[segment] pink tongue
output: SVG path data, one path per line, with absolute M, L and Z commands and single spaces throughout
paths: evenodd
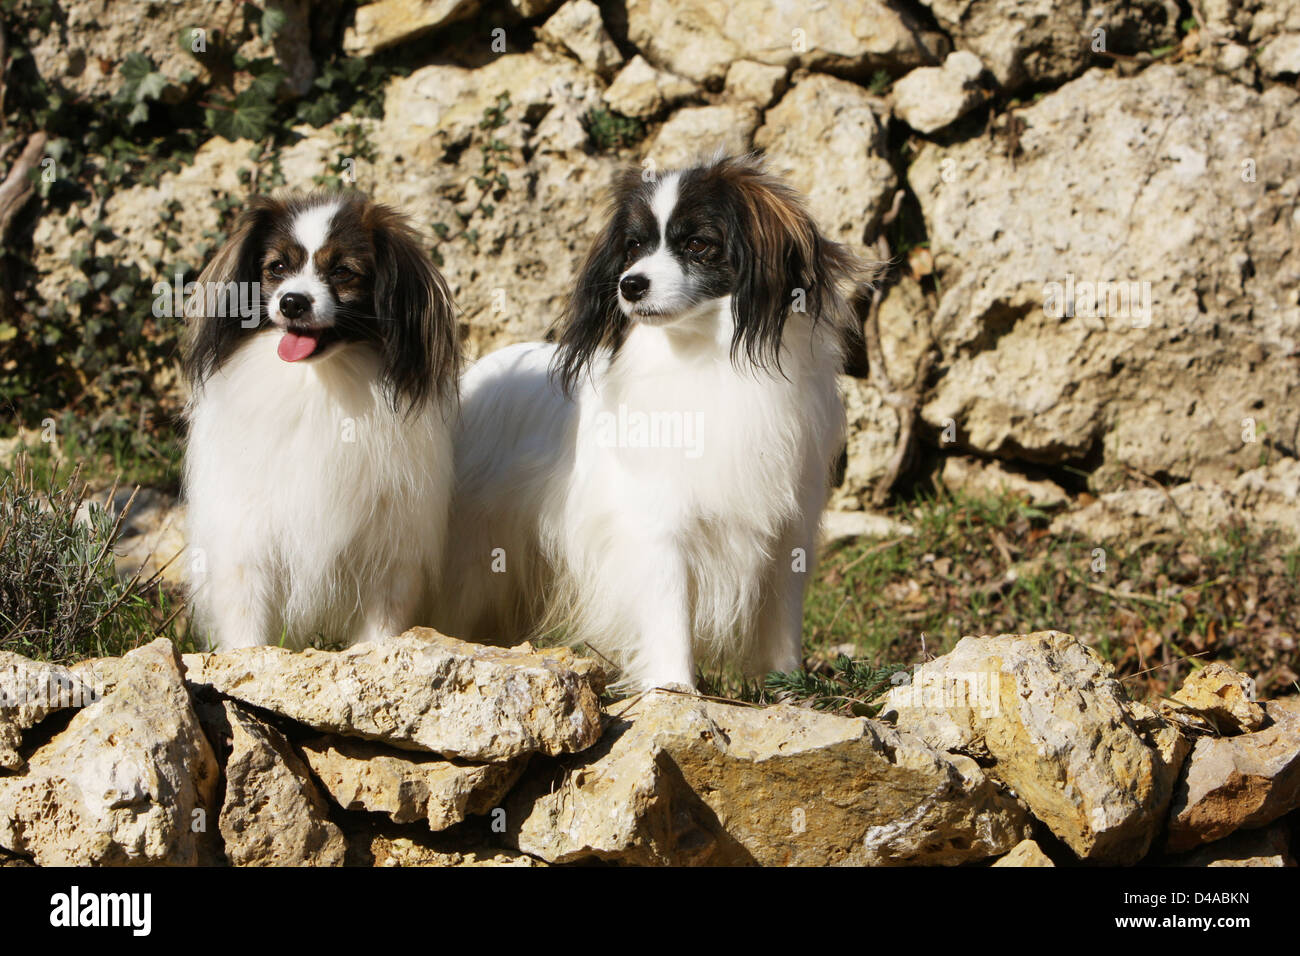
M 319 334 L 299 334 L 292 332 L 285 332 L 279 343 L 277 352 L 279 357 L 286 362 L 295 362 L 308 357 L 316 351 L 319 343 Z

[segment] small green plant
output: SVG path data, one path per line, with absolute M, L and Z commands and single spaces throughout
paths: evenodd
M 205 124 L 213 132 L 231 141 L 239 139 L 261 140 L 268 135 L 276 118 L 276 95 L 285 76 L 272 58 L 249 60 L 236 55 L 233 60 L 235 70 L 247 74 L 250 79 L 248 85 L 233 96 L 213 96 L 203 102 Z
M 502 93 L 498 97 L 495 105 L 485 109 L 483 118 L 478 125 L 479 129 L 487 133 L 487 141 L 479 146 L 481 156 L 480 171 L 471 179 L 481 192 L 477 207 L 488 219 L 494 215 L 495 206 L 486 200 L 498 192 L 509 188 L 509 181 L 502 167 L 502 159 L 510 153 L 510 147 L 495 135 L 495 131 L 505 126 L 508 121 L 507 111 L 510 106 L 509 93 Z
M 640 120 L 612 111 L 593 107 L 582 116 L 582 124 L 592 145 L 597 151 L 604 152 L 612 151 L 632 146 L 641 140 L 645 134 L 645 126 Z
M 883 95 L 889 88 L 892 84 L 892 79 L 888 72 L 882 69 L 874 72 L 868 84 L 867 88 L 870 93 L 874 95 Z
M 24 455 L 17 456 L 14 470 L 0 475 L 0 649 L 43 660 L 66 662 L 93 656 L 118 655 L 163 634 L 174 639 L 175 612 L 156 578 L 120 580 L 115 571 L 113 548 L 130 505 L 115 517 L 96 504 L 87 502 L 87 489 L 76 470 L 61 484 L 51 476 L 46 485 L 39 484 Z
M 313 180 L 317 185 L 327 189 L 338 190 L 357 185 L 355 177 L 350 179 L 343 173 L 351 165 L 354 170 L 358 162 L 374 163 L 377 156 L 376 146 L 369 136 L 369 129 L 359 122 L 334 124 L 333 133 L 340 139 L 340 147 L 332 173 L 314 175 Z
M 859 716 L 873 716 L 879 708 L 873 702 L 895 682 L 900 674 L 910 679 L 910 672 L 904 667 L 891 665 L 877 666 L 865 660 L 856 660 L 841 652 L 836 659 L 816 669 L 787 672 L 775 672 L 768 674 L 764 682 L 764 689 L 776 698 L 808 703 L 815 709 Z
M 312 88 L 295 106 L 293 118 L 295 122 L 304 122 L 318 128 L 348 112 L 358 118 L 382 118 L 384 93 L 388 80 L 395 76 L 406 76 L 410 70 L 403 66 L 388 66 L 368 59 L 340 57 L 325 63 L 313 83 Z
M 511 105 L 509 93 L 500 93 L 494 104 L 484 109 L 483 116 L 478 125 L 478 130 L 482 132 L 484 141 L 479 143 L 480 163 L 478 171 L 471 176 L 467 189 L 471 185 L 477 189 L 478 195 L 475 205 L 463 218 L 466 228 L 459 234 L 477 251 L 480 234 L 478 228 L 471 223 L 477 215 L 490 219 L 495 215 L 496 205 L 511 186 L 504 165 L 511 153 L 511 147 L 496 133 L 509 122 L 508 111 Z M 440 242 L 445 240 L 450 231 L 446 224 L 439 222 L 432 225 L 433 232 Z M 444 260 L 436 247 L 432 252 L 435 263 L 441 265 Z

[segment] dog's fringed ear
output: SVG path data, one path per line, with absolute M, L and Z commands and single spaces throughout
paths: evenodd
M 394 410 L 410 413 L 431 399 L 443 402 L 456 396 L 461 354 L 454 304 L 449 289 L 423 246 L 419 235 L 400 212 L 379 204 L 372 204 L 367 211 L 375 249 L 375 312 L 382 329 L 385 376 Z
M 249 330 L 258 326 L 266 319 L 260 294 L 262 239 L 266 234 L 266 226 L 283 206 L 278 200 L 264 196 L 253 196 L 240 215 L 229 237 L 197 279 L 197 294 L 186 308 L 188 327 L 184 345 L 183 371 L 193 385 L 200 385 L 230 354 Z M 252 317 L 241 315 L 235 304 L 252 303 L 257 314 Z M 252 326 L 248 324 L 249 317 L 257 319 Z
M 852 313 L 844 289 L 858 278 L 860 268 L 850 250 L 822 235 L 796 193 L 778 179 L 765 172 L 757 161 L 746 158 L 725 160 L 718 167 L 719 174 L 738 192 L 745 221 L 741 226 L 736 260 L 737 282 L 731 306 L 735 325 L 731 351 L 733 363 L 743 354 L 755 367 L 780 369 L 780 351 L 785 324 L 792 314 L 806 313 L 814 324 L 827 321 L 841 335 L 850 324 Z
M 558 380 L 566 395 L 571 395 L 579 379 L 599 350 L 604 346 L 616 353 L 628 332 L 629 321 L 618 306 L 618 282 L 624 266 L 625 213 L 626 199 L 641 183 L 641 169 L 627 169 L 616 181 L 606 223 L 590 248 L 568 301 L 556 336 L 558 348 L 551 370 L 552 376 Z

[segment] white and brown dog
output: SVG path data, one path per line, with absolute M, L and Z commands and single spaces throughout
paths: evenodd
M 453 477 L 452 443 L 458 347 L 452 304 L 446 287 L 405 217 L 358 194 L 325 194 L 285 199 L 255 198 L 238 221 L 233 234 L 198 280 L 204 300 L 187 342 L 186 369 L 192 385 L 184 485 L 188 508 L 192 603 L 197 622 L 219 649 L 279 642 L 295 647 L 318 641 L 345 644 L 384 637 L 426 620 L 441 558 Z M 247 321 L 222 305 L 240 284 L 255 284 L 256 313 Z
M 462 413 L 456 439 L 456 493 L 434 623 L 450 634 L 482 641 L 516 640 L 554 625 L 616 661 L 632 686 L 694 685 L 698 664 L 737 661 L 751 675 L 801 666 L 802 606 L 834 460 L 842 446 L 845 418 L 835 381 L 842 364 L 841 339 L 853 316 L 846 294 L 858 268 L 846 250 L 822 236 L 796 195 L 751 159 L 724 159 L 645 180 L 633 169 L 617 185 L 612 210 L 581 271 L 556 344 L 516 345 L 489 355 L 469 370 L 462 383 Z

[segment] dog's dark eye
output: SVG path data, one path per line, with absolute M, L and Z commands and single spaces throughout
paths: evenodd
M 691 238 L 686 245 L 687 252 L 694 257 L 701 258 L 707 255 L 713 248 L 713 243 L 702 237 L 697 236 Z
M 330 273 L 331 277 L 337 281 L 344 282 L 348 281 L 357 275 L 356 273 L 348 267 L 340 265 L 335 267 Z
M 267 272 L 276 277 L 282 277 L 286 274 L 287 268 L 286 264 L 280 260 L 275 260 L 266 267 Z
M 628 238 L 625 244 L 625 255 L 630 258 L 640 249 L 642 244 L 639 240 L 632 238 Z

